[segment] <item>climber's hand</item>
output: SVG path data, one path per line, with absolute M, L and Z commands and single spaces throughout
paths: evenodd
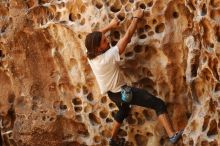
M 134 13 L 133 17 L 136 17 L 141 19 L 144 15 L 144 10 L 142 9 L 138 9 L 134 11 Z
M 120 23 L 120 20 L 117 18 L 115 18 L 111 20 L 110 25 L 112 29 L 118 28 Z

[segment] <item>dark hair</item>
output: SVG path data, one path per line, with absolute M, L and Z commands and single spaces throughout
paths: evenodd
M 86 36 L 85 43 L 85 45 L 87 49 L 87 57 L 90 59 L 94 59 L 98 54 L 97 49 L 100 45 L 101 40 L 102 36 L 102 33 L 98 31 L 93 31 L 95 32 L 90 33 Z

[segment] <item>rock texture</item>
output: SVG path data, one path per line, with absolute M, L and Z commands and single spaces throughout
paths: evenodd
M 87 33 L 106 25 L 114 17 L 118 17 L 121 21 L 121 27 L 117 30 L 112 30 L 108 35 L 113 46 L 125 33 L 131 21 L 133 10 L 138 7 L 145 9 L 144 19 L 139 23 L 137 31 L 128 46 L 126 51 L 121 57 L 121 67 L 129 84 L 146 89 L 155 95 L 166 101 L 169 113 L 176 129 L 181 129 L 185 127 L 183 139 L 176 145 L 197 146 L 215 146 L 220 145 L 220 84 L 219 80 L 220 68 L 220 0 L 111 0 L 107 1 L 97 0 L 0 0 L 0 124 L 1 142 L 6 146 L 10 145 L 17 146 L 106 146 L 111 135 L 113 116 L 117 109 L 115 105 L 105 96 L 101 95 L 94 76 L 88 64 L 85 54 L 84 40 Z M 152 110 L 133 106 L 132 112 L 121 128 L 119 136 L 125 139 L 127 146 L 147 146 L 172 145 L 168 142 L 165 131 L 158 121 L 156 115 Z

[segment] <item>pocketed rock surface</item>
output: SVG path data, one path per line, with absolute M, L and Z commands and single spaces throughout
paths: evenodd
M 183 138 L 175 145 L 196 146 L 220 146 L 220 84 L 219 80 L 220 68 L 220 0 L 208 0 L 204 1 L 196 0 L 111 0 L 107 1 L 97 0 L 0 0 L 0 127 L 1 139 L 4 146 L 107 146 L 111 135 L 114 114 L 118 110 L 114 103 L 110 101 L 107 95 L 101 95 L 95 78 L 86 58 L 86 49 L 84 45 L 85 35 L 106 25 L 116 16 L 121 20 L 119 29 L 109 31 L 111 45 L 115 45 L 127 30 L 132 18 L 133 10 L 139 7 L 145 9 L 145 15 L 138 25 L 137 29 L 121 59 L 120 66 L 125 75 L 127 84 L 137 87 L 144 88 L 167 103 L 168 112 L 176 130 L 185 128 Z M 132 112 L 124 122 L 119 132 L 119 137 L 125 139 L 125 146 L 172 146 L 167 139 L 167 135 L 153 110 L 140 107 L 132 107 Z

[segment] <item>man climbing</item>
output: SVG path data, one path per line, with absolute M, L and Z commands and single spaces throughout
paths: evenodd
M 155 110 L 157 115 L 160 122 L 164 127 L 169 137 L 170 143 L 176 143 L 180 138 L 183 132 L 182 130 L 177 132 L 174 129 L 169 119 L 167 112 L 165 103 L 161 99 L 154 96 L 147 92 L 146 90 L 128 86 L 126 84 L 122 74 L 119 68 L 118 63 L 120 60 L 120 56 L 125 50 L 127 45 L 130 41 L 132 36 L 136 29 L 138 21 L 143 17 L 145 11 L 139 9 L 134 11 L 131 23 L 128 28 L 125 34 L 118 42 L 114 47 L 110 47 L 109 43 L 105 35 L 106 32 L 114 28 L 118 28 L 119 24 L 119 20 L 113 19 L 108 25 L 101 29 L 88 34 L 85 40 L 85 45 L 87 49 L 87 55 L 89 63 L 97 80 L 101 93 L 103 94 L 107 93 L 109 97 L 117 106 L 119 110 L 116 114 L 112 132 L 112 136 L 109 142 L 110 146 L 118 146 L 116 139 L 118 131 L 123 121 L 128 115 L 130 111 L 130 105 L 135 105 L 150 108 Z

